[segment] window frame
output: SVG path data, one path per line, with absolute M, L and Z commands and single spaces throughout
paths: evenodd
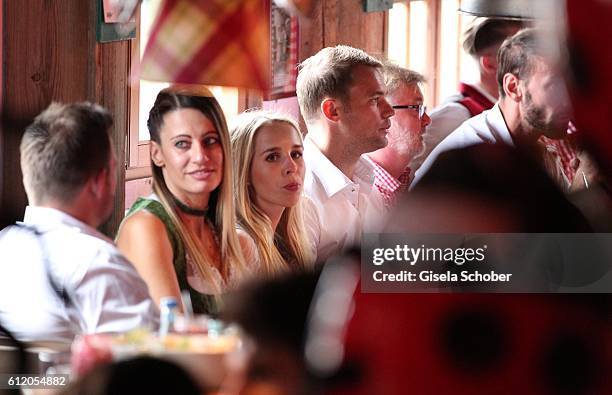
M 425 76 L 428 82 L 422 87 L 425 97 L 425 101 L 428 107 L 432 109 L 439 105 L 446 98 L 442 96 L 440 78 L 442 70 L 441 66 L 442 22 L 442 0 L 394 0 L 394 3 L 403 3 L 407 5 L 407 14 L 408 24 L 404 39 L 406 44 L 406 58 L 403 63 L 406 67 L 410 67 L 410 3 L 417 1 L 424 1 L 427 8 L 427 30 L 425 39 L 427 52 L 425 63 Z M 458 39 L 455 47 L 456 65 L 454 72 L 458 83 L 461 77 L 463 53 L 461 41 L 462 20 L 461 15 L 457 13 L 458 22 L 457 25 L 457 35 Z M 388 56 L 390 34 L 389 33 L 389 10 L 385 17 L 385 54 Z M 463 0 L 457 0 L 460 6 Z

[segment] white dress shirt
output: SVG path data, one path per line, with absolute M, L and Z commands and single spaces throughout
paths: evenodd
M 321 262 L 333 255 L 340 253 L 350 247 L 360 245 L 362 233 L 377 233 L 381 231 L 386 219 L 386 213 L 382 197 L 379 192 L 373 189 L 374 175 L 372 165 L 362 157 L 356 165 L 353 180 L 350 179 L 335 166 L 318 148 L 308 136 L 304 139 L 304 158 L 306 165 L 306 172 L 304 184 L 305 194 L 314 202 L 315 212 L 307 213 L 305 220 L 310 233 L 317 243 L 317 261 Z
M 427 126 L 426 131 L 423 136 L 424 150 L 421 154 L 414 158 L 410 164 L 410 168 L 414 171 L 418 169 L 435 147 L 451 133 L 472 116 L 469 110 L 463 105 L 458 102 L 465 97 L 460 94 L 455 94 L 444 101 L 442 105 L 433 110 L 430 115 L 431 123 Z M 492 96 L 479 84 L 468 84 L 493 103 L 498 100 Z
M 428 171 L 441 153 L 484 143 L 494 144 L 501 143 L 514 147 L 513 141 L 498 104 L 497 102 L 493 108 L 465 121 L 460 127 L 455 130 L 437 146 L 426 159 L 422 165 L 417 171 L 414 179 L 409 188 L 413 188 Z
M 38 237 L 35 232 L 21 227 L 9 228 L 0 233 L 0 321 L 21 340 L 70 340 L 78 333 L 114 333 L 123 332 L 143 326 L 155 329 L 158 324 L 159 313 L 149 294 L 147 286 L 132 266 L 109 239 L 88 225 L 61 211 L 49 208 L 28 206 L 26 210 L 23 225 L 38 232 Z M 59 289 L 65 289 L 69 303 L 64 302 L 51 287 L 50 277 Z

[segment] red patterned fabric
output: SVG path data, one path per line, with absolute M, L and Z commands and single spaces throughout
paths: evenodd
M 477 90 L 471 86 L 464 83 L 459 83 L 459 91 L 464 98 L 458 102 L 468 109 L 472 117 L 477 115 L 493 107 L 494 103 Z
M 142 60 L 140 78 L 152 80 L 178 83 L 232 86 L 265 90 L 269 88 L 269 26 L 263 1 L 259 0 L 165 0 L 153 26 L 151 35 Z
M 273 0 L 279 6 L 285 8 L 289 11 L 296 11 L 300 13 L 305 16 L 310 15 L 314 7 L 315 1 L 313 0 Z
M 612 35 L 612 2 L 608 1 L 582 0 L 566 0 L 567 26 L 567 41 L 570 59 L 571 79 L 575 82 L 569 87 L 577 126 L 580 131 L 580 142 L 584 144 L 597 161 L 603 178 L 607 180 L 608 184 L 612 185 L 612 136 L 610 132 L 612 128 L 612 101 L 610 93 L 612 89 L 612 53 L 609 49 Z
M 580 163 L 579 159 L 578 159 L 576 150 L 569 138 L 557 140 L 550 139 L 544 136 L 539 139 L 544 145 L 548 153 L 552 155 L 556 158 L 559 167 L 567 181 L 569 187 L 573 180 Z
M 374 186 L 382 195 L 385 206 L 389 207 L 393 206 L 399 193 L 406 191 L 410 183 L 411 170 L 407 167 L 405 171 L 397 179 L 388 173 L 385 169 L 370 158 L 366 156 L 367 160 L 374 166 Z

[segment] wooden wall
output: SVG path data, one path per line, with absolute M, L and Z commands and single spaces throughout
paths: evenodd
M 324 47 L 342 44 L 348 45 L 362 49 L 373 55 L 382 56 L 385 52 L 385 30 L 386 12 L 365 13 L 362 6 L 363 0 L 318 0 L 311 18 L 300 18 L 300 61 L 314 54 Z
M 321 48 L 343 44 L 362 49 L 369 53 L 378 57 L 383 57 L 386 53 L 386 24 L 387 19 L 386 12 L 375 12 L 365 13 L 362 6 L 363 0 L 317 0 L 310 18 L 299 17 L 300 37 L 299 60 L 302 61 L 318 52 Z M 283 99 L 264 102 L 262 107 L 266 109 L 279 111 L 294 115 L 299 113 L 299 107 L 296 96 Z M 306 129 L 303 119 L 299 116 L 301 132 L 306 133 Z M 262 106 L 257 102 L 256 106 Z
M 2 208 L 0 216 L 0 226 L 5 226 L 22 217 L 27 201 L 22 187 L 18 147 L 25 126 L 52 101 L 66 102 L 88 100 L 97 102 L 108 108 L 116 116 L 113 137 L 118 163 L 118 186 L 124 185 L 124 164 L 125 139 L 128 121 L 129 101 L 127 82 L 130 54 L 128 41 L 98 45 L 95 38 L 96 8 L 95 0 L 19 0 L 21 1 L 2 1 L 2 31 L 4 39 L 2 50 L 4 65 L 2 71 L 2 128 L 0 132 L 0 203 Z M 115 207 L 117 211 L 102 230 L 112 235 L 122 217 L 124 193 L 122 188 L 118 188 Z

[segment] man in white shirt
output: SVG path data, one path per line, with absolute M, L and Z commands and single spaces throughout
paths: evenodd
M 463 148 L 483 143 L 500 143 L 523 149 L 533 154 L 553 177 L 558 170 L 556 163 L 550 163 L 550 158 L 537 141 L 542 136 L 553 139 L 559 139 L 565 136 L 571 113 L 571 105 L 560 71 L 555 63 L 553 50 L 543 40 L 541 31 L 534 29 L 525 29 L 505 41 L 500 48 L 498 56 L 499 63 L 498 82 L 500 96 L 499 100 L 492 109 L 468 120 L 455 130 L 434 149 L 417 172 L 411 185 L 412 189 L 428 171 L 440 154 L 447 151 Z
M 431 118 L 431 123 L 427 128 L 424 138 L 425 148 L 421 154 L 414 159 L 410 165 L 413 171 L 417 170 L 435 147 L 466 120 L 486 110 L 492 108 L 498 97 L 498 90 L 496 74 L 498 66 L 496 56 L 499 48 L 504 40 L 517 32 L 523 25 L 522 21 L 485 17 L 476 17 L 468 26 L 463 34 L 463 47 L 465 52 L 471 56 L 478 66 L 478 75 L 476 80 L 470 83 L 463 81 L 459 83 L 458 93 L 448 98 L 430 114 Z
M 383 64 L 361 50 L 346 46 L 326 47 L 301 64 L 297 80 L 297 97 L 308 131 L 304 144 L 304 156 L 307 168 L 306 172 L 304 190 L 317 206 L 316 214 L 307 218 L 307 223 L 318 235 L 317 261 L 321 262 L 351 246 L 360 245 L 362 232 L 376 233 L 381 230 L 386 215 L 382 197 L 378 191 L 372 188 L 373 180 L 373 166 L 361 155 L 386 146 L 390 117 L 394 115 L 394 111 L 385 98 L 385 87 L 380 70 Z
M 79 333 L 122 332 L 143 326 L 154 327 L 158 324 L 158 312 L 149 295 L 148 288 L 131 264 L 121 254 L 110 240 L 95 229 L 111 214 L 116 184 L 116 163 L 109 136 L 112 118 L 106 110 L 94 104 L 86 103 L 63 105 L 54 103 L 37 117 L 25 132 L 20 145 L 23 180 L 29 202 L 23 222 L 0 232 L 0 321 L 20 340 L 69 340 Z

